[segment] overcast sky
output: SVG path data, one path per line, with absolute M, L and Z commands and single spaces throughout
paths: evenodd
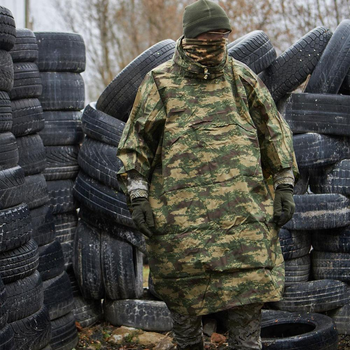
M 30 0 L 30 16 L 33 21 L 35 31 L 60 31 L 64 30 L 63 25 L 61 20 L 57 14 L 53 4 L 53 0 Z M 0 5 L 9 9 L 12 13 L 15 19 L 17 29 L 18 28 L 25 28 L 25 18 L 24 13 L 25 5 L 25 0 L 0 0 Z

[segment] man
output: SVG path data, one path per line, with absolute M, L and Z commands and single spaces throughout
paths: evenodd
M 132 216 L 138 228 L 146 237 L 151 273 L 156 291 L 169 306 L 174 324 L 173 330 L 178 349 L 203 349 L 201 315 L 224 312 L 229 332 L 229 348 L 234 349 L 261 349 L 260 318 L 262 303 L 280 300 L 284 283 L 284 265 L 276 230 L 289 220 L 294 213 L 293 190 L 294 180 L 298 173 L 293 150 L 290 130 L 280 116 L 266 87 L 250 69 L 227 55 L 227 37 L 231 29 L 227 15 L 219 5 L 208 0 L 200 0 L 186 7 L 183 18 L 184 36 L 179 39 L 173 59 L 149 72 L 140 87 L 116 154 L 124 164 L 118 176 L 131 202 Z M 267 187 L 267 178 L 273 178 L 275 193 L 274 203 Z

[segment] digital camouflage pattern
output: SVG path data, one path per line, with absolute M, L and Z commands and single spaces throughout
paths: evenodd
M 149 200 L 155 217 L 154 235 L 147 242 L 150 268 L 157 293 L 164 299 L 170 309 L 181 314 L 198 315 L 208 314 L 240 305 L 275 301 L 280 300 L 284 283 L 284 265 L 277 232 L 269 222 L 273 213 L 273 202 L 265 180 L 283 169 L 292 168 L 297 176 L 297 167 L 294 156 L 290 129 L 280 116 L 267 89 L 255 74 L 246 66 L 226 55 L 222 63 L 214 67 L 205 67 L 188 59 L 182 50 L 180 38 L 173 59 L 152 70 L 146 77 L 140 87 L 118 148 L 118 156 L 124 164 L 118 178 L 122 183 L 126 172 L 136 170 L 150 182 Z

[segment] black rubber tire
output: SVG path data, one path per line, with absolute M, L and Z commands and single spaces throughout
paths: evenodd
M 112 300 L 127 299 L 135 299 L 142 297 L 143 291 L 143 263 L 142 254 L 134 248 L 130 243 L 102 232 L 100 243 L 101 245 L 101 265 L 103 278 L 105 289 L 105 297 Z
M 274 313 L 272 318 L 263 318 L 261 325 L 261 335 L 263 347 L 262 349 L 267 350 L 337 350 L 338 346 L 338 334 L 334 323 L 329 316 L 314 313 L 308 314 L 305 313 L 301 314 L 281 312 L 279 313 Z
M 15 100 L 11 102 L 12 111 L 13 117 L 13 122 L 11 132 L 17 137 L 25 136 L 30 134 L 34 134 L 40 131 L 44 128 L 44 121 L 42 108 L 39 99 L 21 99 L 19 100 Z
M 47 181 L 47 185 L 50 201 L 50 205 L 53 215 L 67 213 L 76 210 L 77 206 L 77 202 L 73 196 L 73 192 L 74 180 L 58 180 L 56 181 Z
M 319 280 L 296 283 L 293 285 L 286 287 L 281 301 L 270 303 L 277 308 L 284 311 L 299 312 L 323 312 L 335 309 L 349 303 L 349 295 L 346 283 L 331 279 Z
M 75 317 L 72 311 L 64 316 L 56 319 L 51 322 L 52 337 L 50 343 L 52 350 L 69 350 L 73 349 L 77 345 L 79 340 L 77 330 L 75 323 Z
M 48 203 L 50 199 L 48 189 L 47 183 L 43 174 L 39 174 L 35 175 L 25 176 L 25 181 L 24 202 L 28 205 L 29 209 L 34 209 Z
M 38 68 L 36 64 L 32 62 L 18 62 L 13 64 L 14 72 L 14 82 L 12 90 L 9 93 L 11 100 L 30 98 L 38 98 L 42 94 L 43 90 L 42 82 Z
M 86 62 L 85 45 L 83 37 L 80 34 L 68 32 L 35 32 L 36 37 L 39 49 L 39 57 L 37 63 L 40 71 L 47 71 L 56 72 L 63 71 L 79 73 L 85 71 Z
M 312 132 L 323 134 L 346 136 L 350 135 L 350 96 L 330 94 L 298 93 L 293 93 L 287 102 L 284 116 L 294 134 Z
M 344 253 L 326 252 L 318 251 L 314 250 L 311 255 L 312 257 L 312 272 L 315 279 L 334 279 L 348 283 L 350 282 L 350 253 Z
M 37 61 L 38 57 L 38 46 L 36 38 L 34 34 L 30 29 L 24 28 L 16 29 L 16 41 L 14 46 L 11 50 L 10 53 L 14 62 L 33 62 Z
M 54 218 L 56 233 L 56 238 L 61 244 L 63 252 L 64 258 L 64 262 L 65 270 L 72 268 L 73 260 L 74 243 L 76 228 L 77 230 L 78 218 L 76 210 L 75 212 L 60 214 L 55 215 Z
M 41 309 L 43 305 L 44 299 L 44 292 L 43 285 L 40 274 L 37 270 L 34 273 L 24 278 L 18 280 L 14 282 L 6 284 L 7 297 L 8 307 L 8 323 L 10 323 L 27 317 L 35 313 Z
M 73 310 L 74 306 L 74 301 L 72 289 L 70 279 L 65 271 L 56 277 L 47 280 L 43 282 L 44 300 L 44 305 L 48 308 L 51 321 L 67 314 Z
M 3 49 L 9 51 L 12 49 L 15 44 L 16 38 L 16 27 L 14 18 L 12 12 L 8 9 L 6 7 L 0 6 L 0 49 Z
M 73 313 L 77 322 L 78 322 L 80 326 L 84 328 L 89 327 L 93 325 L 102 319 L 102 306 L 100 300 L 87 300 L 80 296 L 74 296 L 74 306 Z
M 350 204 L 349 199 L 342 195 L 338 194 L 309 194 L 305 195 L 294 195 L 295 207 L 295 212 L 293 218 L 283 227 L 290 230 L 308 230 L 327 229 L 346 226 L 350 221 Z
M 79 145 L 65 145 L 61 146 L 45 146 L 46 160 L 46 167 L 43 173 L 47 181 L 62 180 L 71 179 L 75 179 L 79 171 L 78 158 L 79 149 Z
M 285 286 L 289 286 L 301 282 L 307 282 L 309 279 L 311 268 L 311 259 L 309 254 L 304 255 L 304 256 L 287 260 L 285 262 Z
M 335 164 L 324 168 L 314 169 L 311 174 L 310 181 L 310 188 L 312 192 L 317 194 L 322 193 L 339 193 L 346 196 L 350 196 L 350 159 L 345 159 Z
M 97 141 L 87 137 L 84 141 L 78 155 L 78 163 L 80 167 L 86 174 L 105 185 L 114 189 L 122 193 L 122 191 L 117 180 L 117 174 L 123 165 L 119 158 L 116 157 L 118 147 L 109 145 L 99 141 Z
M 17 350 L 16 345 L 14 339 L 14 333 L 11 326 L 10 325 L 6 325 L 0 329 L 0 348 L 3 350 Z
M 87 224 L 82 220 L 80 220 L 77 227 L 74 244 L 73 267 L 77 283 L 84 298 L 91 299 L 100 300 L 104 298 L 105 292 L 102 273 L 101 253 L 100 248 L 101 233 L 93 227 Z
M 19 165 L 15 167 L 3 170 L 0 170 L 0 210 L 12 207 L 17 205 L 23 202 L 24 197 L 23 192 L 23 188 L 25 181 L 25 174 L 23 170 Z
M 148 331 L 165 332 L 172 330 L 172 321 L 169 310 L 166 305 L 165 302 L 157 300 L 138 299 L 112 300 L 104 299 L 104 310 L 105 320 L 115 326 L 125 326 L 132 327 Z
M 44 111 L 53 110 L 72 110 L 79 111 L 83 109 L 85 104 L 85 87 L 83 78 L 79 73 L 63 72 L 40 72 L 40 76 L 42 81 L 43 90 L 39 99 L 42 105 Z
M 49 343 L 51 336 L 51 326 L 49 318 L 49 314 L 47 309 L 44 305 L 39 311 L 23 319 L 10 323 L 10 325 L 14 332 L 14 339 L 16 346 L 16 350 L 26 350 L 30 349 L 37 350 L 42 349 Z
M 0 91 L 0 132 L 4 132 L 11 131 L 13 120 L 11 105 L 11 101 L 7 92 L 3 91 Z
M 126 203 L 126 198 L 124 194 L 117 192 L 111 188 L 104 185 L 93 179 L 81 171 L 80 171 L 76 179 L 74 187 L 74 195 L 81 204 L 92 210 L 106 215 L 111 219 L 120 224 L 133 228 L 135 227 Z
M 56 277 L 61 274 L 64 270 L 64 260 L 62 248 L 58 241 L 55 240 L 50 243 L 43 245 L 39 247 L 39 263 L 38 270 L 40 273 L 43 281 L 45 281 Z
M 29 210 L 27 204 L 21 203 L 19 205 L 1 210 L 0 213 L 0 252 L 2 252 L 18 248 L 29 241 L 32 235 L 32 222 Z
M 6 326 L 8 318 L 8 306 L 7 295 L 7 291 L 3 282 L 1 278 L 0 279 L 0 334 L 1 332 L 1 330 Z M 0 335 L 0 349 L 1 347 L 1 334 Z
M 306 34 L 280 55 L 277 58 L 267 69 L 260 74 L 260 77 L 270 91 L 275 102 L 277 102 L 288 93 L 293 91 L 306 80 L 308 76 L 314 69 L 320 57 L 332 35 L 331 31 L 324 27 L 317 27 Z
M 347 304 L 342 307 L 332 310 L 326 312 L 325 314 L 330 317 L 331 317 L 336 326 L 336 329 L 339 335 L 349 335 L 350 333 L 350 304 Z
M 300 168 L 315 168 L 333 164 L 343 159 L 350 158 L 350 143 L 348 137 L 332 136 L 313 133 L 306 133 L 293 136 L 293 142 L 297 163 Z
M 257 74 L 269 67 L 276 58 L 276 52 L 271 42 L 268 37 L 263 31 L 259 30 L 255 30 L 241 37 L 239 41 L 235 44 L 228 46 L 228 55 L 241 62 L 245 64 L 250 68 Z
M 298 258 L 310 253 L 311 247 L 311 232 L 307 231 L 290 231 L 283 228 L 279 230 L 279 239 L 283 255 L 285 260 Z
M 24 171 L 26 176 L 31 175 L 42 173 L 46 167 L 46 157 L 45 148 L 42 141 L 40 136 L 37 134 L 33 134 L 16 138 L 17 142 L 19 154 L 19 159 L 18 163 Z
M 54 218 L 52 214 L 52 211 L 47 203 L 42 206 L 34 209 L 30 211 L 32 221 L 33 231 L 33 239 L 37 242 L 38 246 L 46 245 L 54 240 L 56 235 L 55 231 L 55 227 Z
M 312 73 L 304 92 L 317 93 L 322 93 L 337 94 L 349 69 L 350 63 L 350 20 L 347 19 L 342 21 L 337 27 L 332 37 L 329 41 L 316 66 Z
M 341 228 L 336 229 L 322 230 L 318 230 L 312 231 L 312 245 L 314 250 L 317 251 L 329 252 L 338 253 L 350 253 L 350 226 L 348 225 Z
M 0 50 L 0 90 L 4 91 L 9 92 L 13 89 L 14 85 L 14 67 L 13 62 L 11 56 L 9 52 L 4 50 Z
M 146 75 L 149 71 L 172 58 L 175 50 L 175 41 L 168 39 L 157 43 L 145 51 L 128 64 L 113 80 L 105 89 L 97 100 L 96 108 L 106 113 L 123 121 L 127 120 L 139 86 Z
M 38 247 L 35 241 L 32 239 L 26 243 L 18 248 L 4 252 L 0 256 L 0 275 L 2 279 L 5 284 L 11 283 L 24 278 L 34 273 L 37 268 L 39 264 L 39 260 Z
M 0 170 L 3 170 L 17 166 L 19 161 L 19 152 L 18 147 L 15 136 L 10 132 L 6 132 L 4 133 L 0 133 Z
M 41 137 L 45 146 L 73 145 L 79 145 L 83 140 L 84 136 L 83 131 L 81 125 L 81 117 L 82 113 L 79 111 L 46 111 L 42 114 L 45 121 L 44 126 L 39 134 Z
M 85 108 L 82 117 L 82 127 L 85 134 L 89 137 L 98 141 L 103 142 L 112 146 L 118 146 L 125 124 L 124 122 L 105 113 L 96 109 L 96 103 L 89 103 Z
M 130 227 L 125 226 L 118 224 L 117 226 L 109 217 L 90 209 L 83 205 L 80 207 L 79 214 L 80 217 L 83 221 L 99 230 L 124 240 L 128 242 L 134 246 L 143 253 L 147 254 L 145 239 L 142 233 L 137 230 Z

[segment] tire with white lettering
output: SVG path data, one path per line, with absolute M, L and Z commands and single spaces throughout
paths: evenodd
M 263 312 L 261 327 L 261 337 L 264 350 L 315 350 L 336 350 L 338 347 L 338 334 L 334 323 L 331 318 L 325 315 L 314 313 L 301 313 L 273 312 L 270 317 Z M 271 310 L 266 310 L 268 315 Z
M 34 34 L 30 29 L 24 28 L 16 28 L 16 39 L 14 47 L 11 49 L 10 53 L 14 62 L 35 62 L 38 58 L 38 46 L 36 38 Z
M 118 146 L 125 124 L 124 122 L 101 111 L 96 109 L 96 103 L 89 103 L 85 108 L 82 117 L 82 127 L 85 134 L 89 137 L 95 140 L 103 142 L 112 146 Z
M 36 37 L 39 50 L 39 55 L 37 63 L 40 71 L 58 71 L 56 72 L 65 71 L 79 73 L 84 72 L 86 63 L 85 48 L 84 38 L 80 34 L 67 32 L 35 32 L 35 37 Z
M 322 280 L 318 280 L 296 283 L 285 288 L 283 295 L 283 299 L 277 302 L 270 303 L 275 307 L 280 310 L 294 312 L 317 312 L 317 313 L 335 309 L 349 303 L 350 301 L 347 284 L 341 281 L 330 279 L 324 279 Z
M 12 49 L 15 44 L 16 40 L 16 27 L 14 18 L 12 12 L 8 9 L 6 7 L 0 6 L 0 49 L 3 49 L 8 51 Z
M 126 66 L 113 80 L 105 89 L 97 100 L 96 108 L 110 115 L 123 121 L 127 120 L 139 86 L 146 75 L 150 70 L 171 59 L 174 53 L 176 44 L 171 38 L 157 43 L 142 53 Z
M 308 76 L 314 69 L 332 35 L 331 31 L 327 28 L 321 26 L 314 29 L 306 34 L 280 55 L 276 59 L 268 68 L 259 75 L 262 80 L 270 91 L 272 96 L 276 103 L 288 93 L 292 92 L 294 90 L 305 81 Z
M 329 41 L 316 66 L 312 73 L 304 92 L 326 94 L 324 93 L 337 94 L 349 69 L 350 61 L 350 20 L 347 19 L 342 21 L 337 27 L 332 37 Z
M 263 31 L 259 30 L 255 30 L 241 37 L 239 41 L 235 44 L 228 46 L 228 55 L 241 62 L 245 64 L 250 68 L 257 74 L 261 72 L 271 65 L 271 64 L 276 58 L 276 52 L 271 42 L 268 37 Z

